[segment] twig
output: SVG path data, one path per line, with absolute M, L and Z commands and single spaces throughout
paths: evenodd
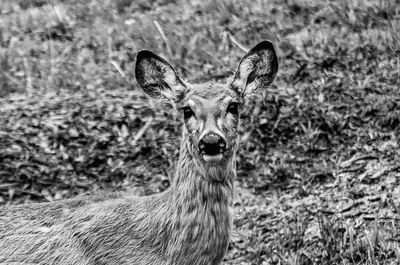
M 150 126 L 153 120 L 153 118 L 151 117 L 142 128 L 138 131 L 133 140 L 131 144 L 133 145 L 131 146 L 135 146 L 137 142 L 144 134 Z
M 242 50 L 247 53 L 250 50 L 247 48 L 238 41 L 236 39 L 233 35 L 228 32 L 227 33 L 227 34 L 231 41 Z
M 395 216 L 382 216 L 378 217 L 374 215 L 368 215 L 364 214 L 366 215 L 361 215 L 361 217 L 365 220 L 377 220 L 375 219 L 384 220 L 391 220 L 400 221 L 400 218 Z
M 380 159 L 377 156 L 373 155 L 361 155 L 363 156 L 354 155 L 354 156 L 347 160 L 342 162 L 340 166 L 340 168 L 344 168 L 348 167 L 354 163 L 360 160 L 365 160 Z
M 57 17 L 60 23 L 63 23 L 64 22 L 63 17 L 58 6 L 56 4 L 52 3 L 52 5 L 55 11 Z
M 55 71 L 54 64 L 54 52 L 53 41 L 48 27 L 47 29 L 47 33 L 49 40 L 49 46 L 50 64 L 50 70 L 49 81 L 50 85 L 53 85 Z
M 107 30 L 107 40 L 108 54 L 108 58 L 111 63 L 112 64 L 113 64 L 112 61 L 112 40 L 111 35 L 112 31 L 109 27 Z
M 166 48 L 169 55 L 172 60 L 172 50 L 168 40 L 165 33 L 164 32 L 161 26 L 158 22 L 157 20 L 153 20 L 154 23 L 158 30 L 160 34 L 163 39 L 164 43 L 166 44 Z
M 0 70 L 2 74 L 13 82 L 22 89 L 25 87 L 16 79 L 12 76 L 6 72 L 2 70 Z
M 24 63 L 26 79 L 26 91 L 27 89 L 28 93 L 31 93 L 32 91 L 32 80 L 31 71 L 29 69 L 29 65 L 26 57 L 23 58 Z
M 127 83 L 129 84 L 129 80 L 127 79 L 126 75 L 122 69 L 121 68 L 116 61 L 112 60 L 110 60 L 110 62 L 114 67 L 120 74 Z

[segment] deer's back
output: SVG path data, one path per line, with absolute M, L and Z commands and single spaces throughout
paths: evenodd
M 78 265 L 101 264 L 124 264 L 135 259 L 135 264 L 163 264 L 162 258 L 154 251 L 154 246 L 149 245 L 146 236 L 146 224 L 151 222 L 142 219 L 155 215 L 149 212 L 154 211 L 160 196 L 140 198 L 126 198 L 103 201 L 95 199 L 82 199 L 62 201 L 54 203 L 42 203 L 0 208 L 0 264 L 65 264 Z

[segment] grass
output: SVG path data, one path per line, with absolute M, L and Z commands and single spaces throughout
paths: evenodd
M 277 79 L 262 98 L 251 98 L 241 129 L 241 147 L 238 159 L 238 194 L 235 200 L 235 227 L 225 264 L 397 264 L 400 260 L 399 238 L 400 152 L 399 146 L 400 124 L 400 9 L 397 1 L 332 1 L 323 2 L 308 0 L 267 1 L 204 1 L 158 0 L 153 2 L 124 0 L 115 1 L 69 1 L 21 0 L 0 2 L 0 147 L 0 203 L 9 204 L 60 199 L 103 190 L 108 191 L 134 189 L 139 194 L 147 194 L 161 191 L 168 187 L 178 153 L 180 129 L 178 116 L 171 108 L 147 101 L 134 81 L 135 54 L 142 48 L 153 50 L 169 60 L 186 79 L 222 81 L 232 73 L 245 50 L 263 39 L 273 40 L 280 55 L 280 69 Z

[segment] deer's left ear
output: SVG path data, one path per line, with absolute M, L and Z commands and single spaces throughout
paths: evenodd
M 232 80 L 231 87 L 242 96 L 246 96 L 257 92 L 271 84 L 277 74 L 278 68 L 278 59 L 273 44 L 268 41 L 262 41 L 250 50 L 241 60 L 238 66 L 238 68 Z

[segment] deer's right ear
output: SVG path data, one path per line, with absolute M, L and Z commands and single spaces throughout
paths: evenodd
M 185 90 L 185 86 L 182 80 L 178 76 L 174 69 L 167 61 L 148 50 L 142 50 L 138 52 L 136 59 L 136 64 L 135 73 L 137 82 L 146 94 L 154 98 L 162 100 L 167 100 L 171 102 L 176 102 Z

